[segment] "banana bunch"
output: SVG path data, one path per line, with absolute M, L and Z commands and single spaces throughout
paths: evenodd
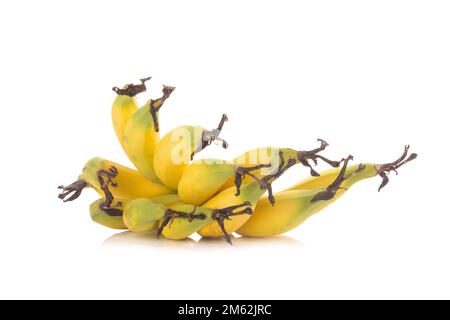
M 85 188 L 91 188 L 101 196 L 89 206 L 90 216 L 94 222 L 113 229 L 125 229 L 135 232 L 155 232 L 158 237 L 162 236 L 168 239 L 183 240 L 196 233 L 203 237 L 224 239 L 231 244 L 231 235 L 235 233 L 247 237 L 266 237 L 278 235 L 294 229 L 310 217 L 335 201 L 357 182 L 377 176 L 383 178 L 379 191 L 389 182 L 388 174 L 416 158 L 417 154 L 409 152 L 409 146 L 405 146 L 403 154 L 396 160 L 387 164 L 364 163 L 350 166 L 349 162 L 354 158 L 350 155 L 338 161 L 328 159 L 320 154 L 329 146 L 325 140 L 318 139 L 319 147 L 309 150 L 298 150 L 281 147 L 264 147 L 248 151 L 231 161 L 220 159 L 193 159 L 196 155 L 213 143 L 227 149 L 228 143 L 219 136 L 228 118 L 224 113 L 217 127 L 209 130 L 197 125 L 183 125 L 171 130 L 160 138 L 159 111 L 176 88 L 171 86 L 163 86 L 161 98 L 150 100 L 140 107 L 135 96 L 146 91 L 149 78 L 140 79 L 140 84 L 128 84 L 120 88 L 112 88 L 116 95 L 111 111 L 113 126 L 120 144 L 136 170 L 99 157 L 87 161 L 76 181 L 66 186 L 60 186 L 59 198 L 65 202 L 77 199 Z M 297 164 L 307 167 L 311 175 L 288 189 L 273 193 L 272 183 Z M 319 160 L 331 166 L 329 170 L 319 173 L 313 167 Z

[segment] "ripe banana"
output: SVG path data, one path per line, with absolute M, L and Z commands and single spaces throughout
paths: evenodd
M 145 232 L 157 230 L 159 225 L 159 221 L 164 217 L 165 210 L 170 206 L 181 201 L 177 195 L 167 195 L 165 196 L 150 198 L 139 198 L 131 201 L 123 208 L 123 222 L 130 231 L 137 232 Z
M 111 110 L 113 126 L 117 137 L 124 151 L 126 147 L 124 141 L 125 128 L 127 123 L 134 113 L 139 107 L 138 103 L 135 98 L 136 95 L 146 91 L 146 87 L 145 83 L 152 78 L 150 77 L 141 79 L 141 84 L 128 84 L 121 89 L 117 87 L 113 87 L 113 90 L 117 95 L 112 105 L 112 112 Z
M 224 114 L 217 128 L 211 131 L 198 126 L 181 126 L 176 128 L 164 136 L 157 145 L 154 151 L 154 169 L 157 176 L 164 184 L 175 190 L 177 189 L 179 181 L 185 168 L 193 158 L 193 156 L 208 146 L 214 141 L 221 141 L 223 148 L 227 148 L 228 144 L 222 139 L 219 136 L 225 122 L 228 120 L 226 115 Z
M 178 185 L 178 193 L 180 197 L 184 202 L 195 205 L 201 205 L 212 198 L 221 188 L 223 185 L 230 177 L 235 176 L 234 181 L 238 181 L 244 174 L 248 174 L 253 171 L 261 169 L 263 167 L 271 167 L 271 163 L 267 165 L 263 164 L 252 167 L 240 168 L 233 163 L 218 159 L 202 159 L 189 164 L 184 170 Z
M 264 163 L 271 163 L 272 165 L 271 169 L 263 168 L 253 173 L 258 179 L 265 175 L 273 173 L 276 169 L 280 161 L 279 157 L 279 153 L 281 150 L 286 160 L 293 159 L 295 160 L 297 164 L 301 164 L 310 168 L 311 174 L 314 177 L 319 175 L 319 173 L 315 171 L 309 161 L 312 161 L 315 165 L 319 159 L 327 163 L 333 167 L 339 167 L 340 163 L 339 161 L 332 161 L 318 154 L 318 153 L 322 151 L 329 145 L 325 140 L 317 139 L 320 143 L 319 147 L 312 150 L 303 151 L 299 151 L 289 148 L 268 147 L 255 149 L 244 153 L 233 161 L 235 165 L 244 168 L 250 167 Z M 228 189 L 237 183 L 231 176 L 223 185 L 220 190 L 222 191 Z M 244 175 L 241 184 L 247 184 L 252 182 L 252 175 Z
M 390 171 L 394 171 L 403 165 L 417 157 L 417 154 L 413 153 L 406 159 L 409 147 L 407 145 L 404 152 L 400 158 L 393 162 L 381 165 L 366 163 L 346 168 L 351 157 L 346 158 L 342 170 L 332 169 L 324 173 L 319 177 L 309 178 L 284 191 L 280 192 L 276 194 L 277 200 L 276 206 L 272 207 L 268 198 L 264 198 L 259 201 L 253 213 L 249 219 L 237 232 L 239 235 L 250 237 L 264 237 L 278 235 L 290 231 L 298 226 L 311 216 L 328 206 L 339 198 L 352 186 L 357 182 L 380 175 L 383 180 L 379 188 L 380 191 L 389 181 L 387 175 Z
M 107 201 L 111 202 L 115 198 L 124 200 L 145 197 L 149 198 L 159 196 L 176 193 L 173 190 L 159 183 L 151 182 L 134 170 L 111 161 L 97 157 L 88 161 L 84 167 L 77 181 L 67 186 L 61 186 L 58 188 L 63 190 L 58 197 L 65 201 L 72 201 L 79 197 L 83 189 L 87 187 L 91 187 L 97 191 L 100 195 L 104 196 Z
M 105 200 L 104 198 L 100 198 L 91 204 L 89 209 L 91 217 L 93 221 L 107 227 L 115 229 L 128 229 L 128 228 L 124 221 L 124 208 L 127 207 L 127 203 L 131 200 L 123 200 L 113 199 L 109 207 L 105 208 L 104 206 Z M 151 198 L 149 199 L 154 203 L 162 204 L 166 206 L 171 205 L 180 201 L 179 196 L 172 194 L 168 195 Z M 158 225 L 156 225 L 155 230 L 156 230 Z
M 105 198 L 100 198 L 92 203 L 89 208 L 91 219 L 95 222 L 101 225 L 114 229 L 127 229 L 126 225 L 125 225 L 123 220 L 122 215 L 123 202 L 115 199 L 113 201 L 110 208 L 103 208 L 102 204 L 105 202 Z
M 251 204 L 250 202 L 246 202 L 218 209 L 211 209 L 180 203 L 173 205 L 170 209 L 166 211 L 164 217 L 161 222 L 158 231 L 158 237 L 161 233 L 165 238 L 175 240 L 183 240 L 199 230 L 206 225 L 213 223 L 217 224 L 220 229 L 224 232 L 226 241 L 232 245 L 231 238 L 225 230 L 224 223 L 227 219 L 244 215 L 248 215 L 252 213 Z
M 212 198 L 216 193 L 233 187 L 247 184 L 253 181 L 274 173 L 277 169 L 281 160 L 279 154 L 282 153 L 285 160 L 289 161 L 291 158 L 296 164 L 300 163 L 311 168 L 311 174 L 317 176 L 318 172 L 314 171 L 308 161 L 311 160 L 315 162 L 319 159 L 322 159 L 334 167 L 338 167 L 340 162 L 328 160 L 317 153 L 325 149 L 328 145 L 324 140 L 320 140 L 321 146 L 317 149 L 306 151 L 298 151 L 288 148 L 261 148 L 246 152 L 232 162 L 228 162 L 216 159 L 205 159 L 196 161 L 186 167 L 179 182 L 178 189 L 179 196 L 184 202 L 197 205 L 201 205 Z
M 165 101 L 171 94 L 175 88 L 174 87 L 164 86 L 163 89 L 163 96 L 158 99 L 149 101 L 141 108 L 135 111 L 131 117 L 127 122 L 124 131 L 123 143 L 126 154 L 137 169 L 143 176 L 152 181 L 158 182 L 158 179 L 154 171 L 153 164 L 153 156 L 155 148 L 160 139 L 159 130 L 159 124 L 158 117 L 159 111 Z
M 166 239 L 179 240 L 187 238 L 205 225 L 211 223 L 218 223 L 221 228 L 223 228 L 223 221 L 233 216 L 251 214 L 251 203 L 247 202 L 238 205 L 217 209 L 209 209 L 179 202 L 169 203 L 170 202 L 160 203 L 151 199 L 140 198 L 130 201 L 125 207 L 123 213 L 123 221 L 129 230 L 135 232 L 145 232 L 158 230 L 157 236 L 163 235 Z M 231 238 L 226 234 L 226 239 L 231 245 Z
M 201 206 L 201 207 L 212 209 L 228 206 L 238 205 L 242 203 L 250 203 L 252 210 L 260 197 L 267 191 L 269 195 L 268 197 L 273 205 L 275 202 L 272 192 L 271 184 L 290 168 L 296 164 L 295 159 L 289 159 L 285 162 L 283 153 L 280 151 L 279 155 L 280 159 L 280 163 L 276 172 L 270 175 L 266 175 L 260 179 L 254 178 L 255 181 L 240 187 L 239 184 L 235 187 L 230 188 L 221 192 L 211 199 Z M 224 236 L 228 238 L 230 234 L 240 228 L 249 219 L 250 215 L 239 215 L 222 221 L 222 225 L 214 223 L 210 223 L 201 228 L 198 233 L 203 237 L 210 237 L 215 238 Z

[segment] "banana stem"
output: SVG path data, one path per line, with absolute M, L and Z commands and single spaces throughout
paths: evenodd
M 239 196 L 240 194 L 240 188 L 242 184 L 242 180 L 244 179 L 247 174 L 255 180 L 259 180 L 258 179 L 252 172 L 263 168 L 269 168 L 273 165 L 269 163 L 270 164 L 262 164 L 251 167 L 243 167 L 239 166 L 235 167 L 234 172 L 235 170 L 235 178 L 236 194 L 234 195 Z
M 346 159 L 345 157 L 344 163 L 339 173 L 336 178 L 326 189 L 326 190 L 318 193 L 311 199 L 311 203 L 316 202 L 322 200 L 329 200 L 333 198 L 336 194 L 338 190 L 342 188 L 341 186 L 344 180 L 348 179 L 349 178 L 358 172 L 362 171 L 365 167 L 366 166 L 360 165 L 360 166 L 356 171 L 351 174 L 347 176 L 344 176 L 347 168 L 349 160 L 353 160 L 353 156 L 349 155 Z
M 164 217 L 158 229 L 157 234 L 157 238 L 159 239 L 164 229 L 167 225 L 172 222 L 174 218 L 180 218 L 189 219 L 189 222 L 191 222 L 195 219 L 204 220 L 206 219 L 206 215 L 204 213 L 196 214 L 195 213 L 197 209 L 197 206 L 194 206 L 194 208 L 191 212 L 187 213 L 175 210 L 169 209 L 165 210 Z
M 169 98 L 171 94 L 175 89 L 175 87 L 167 86 L 163 85 L 163 95 L 162 97 L 155 100 L 150 100 L 149 105 L 150 105 L 149 110 L 153 121 L 154 127 L 155 132 L 159 132 L 159 122 L 157 113 L 161 108 L 167 98 Z
M 216 209 L 212 211 L 211 218 L 217 222 L 221 229 L 227 243 L 232 244 L 231 236 L 227 231 L 224 224 L 224 220 L 230 220 L 230 217 L 235 216 L 246 214 L 252 214 L 253 211 L 251 207 L 252 204 L 246 200 L 244 203 L 220 209 Z M 233 211 L 243 207 L 248 207 L 238 212 Z
M 264 164 L 253 167 L 252 168 L 238 167 L 235 168 L 235 183 L 237 191 L 236 196 L 240 195 L 240 191 L 241 183 L 243 176 L 247 175 L 251 177 L 254 181 L 260 184 L 262 190 L 268 190 L 268 198 L 273 207 L 275 204 L 275 199 L 273 195 L 273 192 L 271 183 L 277 179 L 289 169 L 297 163 L 295 159 L 289 159 L 286 165 L 283 152 L 280 149 L 279 154 L 280 162 L 278 167 L 277 172 L 271 175 L 267 175 L 262 178 L 258 178 L 252 173 L 247 169 L 258 169 L 266 167 L 271 167 L 271 164 Z
M 151 79 L 151 77 L 147 77 L 147 78 L 140 79 L 141 83 L 139 84 L 128 84 L 123 88 L 113 87 L 112 90 L 118 95 L 125 95 L 131 97 L 133 97 L 140 93 L 145 92 L 147 88 L 146 87 L 145 83 Z
M 225 150 L 229 147 L 227 141 L 219 137 L 225 123 L 228 119 L 227 115 L 223 114 L 220 122 L 217 128 L 212 130 L 204 130 L 202 134 L 202 138 L 201 144 L 197 149 L 192 152 L 191 156 L 191 160 L 193 160 L 195 154 L 196 154 L 203 150 L 210 145 L 213 141 L 218 141 L 222 142 L 222 146 Z

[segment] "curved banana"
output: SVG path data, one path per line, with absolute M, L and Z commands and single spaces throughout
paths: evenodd
M 123 214 L 123 220 L 125 224 L 130 231 L 137 232 L 144 232 L 153 231 L 157 229 L 159 225 L 159 220 L 163 218 L 166 208 L 164 205 L 155 202 L 149 199 L 143 198 L 139 198 L 131 201 L 128 204 L 124 209 Z
M 124 138 L 125 128 L 127 123 L 133 114 L 139 107 L 139 105 L 135 97 L 138 94 L 146 91 L 146 87 L 145 83 L 152 78 L 150 77 L 141 79 L 141 84 L 128 84 L 121 89 L 117 87 L 113 87 L 112 89 L 117 95 L 113 103 L 111 112 L 113 125 L 116 135 L 123 149 L 125 150 Z
M 239 181 L 244 175 L 249 174 L 253 171 L 257 171 L 264 167 L 268 168 L 272 166 L 271 164 L 261 164 L 253 167 L 241 168 L 230 162 L 218 159 L 201 159 L 190 164 L 185 168 L 178 184 L 178 193 L 180 197 L 184 202 L 195 205 L 201 205 L 211 199 L 222 187 L 225 182 L 231 177 L 235 177 L 232 181 Z
M 159 111 L 165 101 L 171 94 L 175 88 L 174 87 L 164 86 L 163 89 L 163 96 L 158 99 L 149 101 L 141 108 L 135 111 L 131 117 L 127 122 L 124 131 L 123 143 L 126 154 L 137 169 L 143 176 L 152 181 L 158 182 L 158 179 L 154 171 L 153 164 L 153 156 L 155 148 L 160 139 L 159 130 L 159 124 L 158 117 Z
M 161 182 L 173 189 L 176 190 L 180 179 L 185 168 L 193 158 L 193 156 L 208 146 L 214 141 L 221 141 L 224 148 L 227 148 L 228 144 L 222 139 L 219 136 L 224 124 L 228 119 L 224 113 L 218 127 L 214 130 L 210 131 L 198 126 L 181 126 L 176 128 L 164 136 L 157 145 L 154 154 L 154 169 L 157 176 Z
M 83 189 L 87 187 L 91 187 L 97 191 L 100 195 L 105 196 L 106 200 L 111 201 L 115 198 L 120 199 L 133 199 L 141 197 L 149 198 L 176 193 L 172 190 L 164 185 L 150 181 L 134 170 L 111 161 L 96 157 L 88 161 L 84 167 L 77 181 L 67 186 L 58 186 L 62 190 L 58 197 L 64 201 L 72 201 L 79 197 Z
M 329 145 L 325 140 L 317 139 L 321 143 L 319 147 L 311 150 L 303 151 L 299 151 L 289 148 L 267 147 L 255 149 L 248 151 L 236 158 L 233 162 L 236 165 L 243 168 L 249 168 L 265 163 L 271 163 L 272 165 L 271 169 L 261 168 L 252 174 L 258 178 L 261 178 L 265 175 L 273 173 L 276 169 L 280 161 L 279 152 L 281 151 L 284 156 L 285 160 L 294 159 L 297 164 L 301 164 L 310 168 L 311 174 L 314 177 L 320 174 L 314 170 L 309 162 L 312 161 L 315 165 L 319 159 L 334 167 L 339 167 L 341 161 L 332 161 L 318 154 L 320 152 L 326 149 Z M 222 191 L 231 187 L 236 183 L 232 176 L 223 185 L 220 190 Z M 245 185 L 252 182 L 251 175 L 244 175 L 241 184 Z
M 276 172 L 270 175 L 266 175 L 260 179 L 255 178 L 255 181 L 240 187 L 239 184 L 221 192 L 201 206 L 205 208 L 214 209 L 229 206 L 238 205 L 244 203 L 250 203 L 253 209 L 260 197 L 267 191 L 270 202 L 274 205 L 275 201 L 272 192 L 271 184 L 290 168 L 296 164 L 296 160 L 291 158 L 286 163 L 282 152 L 279 153 L 280 163 Z M 226 237 L 246 223 L 250 216 L 248 215 L 239 215 L 225 219 L 222 224 L 210 223 L 201 228 L 198 232 L 202 237 L 210 237 L 214 238 L 226 236 Z
M 215 159 L 204 159 L 196 161 L 186 167 L 179 182 L 178 189 L 179 196 L 184 202 L 197 205 L 201 205 L 212 198 L 217 192 L 226 190 L 235 186 L 239 187 L 268 175 L 275 173 L 281 161 L 280 156 L 280 151 L 286 161 L 294 160 L 296 164 L 300 163 L 309 167 L 312 175 L 317 176 L 318 172 L 314 171 L 308 161 L 311 160 L 315 162 L 319 159 L 322 159 L 334 167 L 339 167 L 340 162 L 336 161 L 332 161 L 316 153 L 324 150 L 329 145 L 323 140 L 319 139 L 321 146 L 313 150 L 305 151 L 298 151 L 288 148 L 261 148 L 252 150 L 245 153 L 231 162 Z
M 185 168 L 178 184 L 178 193 L 180 197 L 184 202 L 195 205 L 201 205 L 214 196 L 228 178 L 234 174 L 235 170 L 235 166 L 233 163 L 217 159 L 201 159 L 190 164 Z
M 179 202 L 171 203 L 159 203 L 151 199 L 145 199 L 141 198 L 130 201 L 125 207 L 123 213 L 123 221 L 130 231 L 137 232 L 146 232 L 158 229 L 157 236 L 163 235 L 166 238 L 174 240 L 181 240 L 186 238 L 193 234 L 206 224 L 213 223 L 218 223 L 223 229 L 223 221 L 228 218 L 234 216 L 251 214 L 251 203 L 247 202 L 238 205 L 217 209 L 209 209 Z M 226 233 L 226 239 L 231 245 L 231 239 Z
M 268 198 L 264 198 L 259 201 L 253 213 L 249 219 L 240 229 L 236 231 L 239 235 L 250 237 L 264 237 L 278 235 L 289 231 L 295 228 L 301 224 L 311 216 L 328 206 L 339 198 L 352 186 L 357 182 L 380 175 L 383 180 L 379 188 L 380 191 L 388 182 L 387 173 L 394 171 L 403 165 L 417 157 L 417 154 L 413 153 L 406 159 L 409 147 L 410 146 L 406 146 L 403 155 L 394 162 L 381 165 L 366 163 L 349 167 L 347 169 L 347 164 L 351 157 L 346 159 L 341 170 L 336 169 L 332 169 L 325 172 L 319 177 L 309 178 L 297 184 L 286 190 L 276 194 L 277 200 L 276 206 L 272 207 Z
M 125 222 L 124 209 L 127 205 L 130 200 L 123 200 L 113 199 L 109 207 L 105 208 L 104 206 L 105 200 L 104 198 L 100 198 L 92 203 L 89 208 L 91 217 L 93 221 L 104 226 L 114 229 L 128 229 L 128 228 Z M 151 202 L 167 206 L 179 202 L 180 200 L 178 196 L 174 194 L 170 194 L 172 195 L 168 195 L 150 198 Z M 158 223 L 155 228 L 155 230 L 158 226 Z
M 124 223 L 122 215 L 123 202 L 118 200 L 114 199 L 111 205 L 111 208 L 103 208 L 102 204 L 103 204 L 105 200 L 104 198 L 100 198 L 92 203 L 89 208 L 90 215 L 92 220 L 97 223 L 104 226 L 114 229 L 128 229 Z

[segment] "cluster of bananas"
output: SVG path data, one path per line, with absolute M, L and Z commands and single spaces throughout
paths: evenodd
M 217 129 L 209 130 L 202 127 L 185 125 L 175 128 L 160 139 L 159 111 L 175 88 L 163 85 L 162 96 L 155 100 L 151 99 L 140 108 L 134 96 L 146 91 L 146 82 L 151 78 L 145 78 L 138 84 L 129 84 L 121 88 L 112 88 L 117 95 L 112 106 L 113 125 L 120 144 L 137 170 L 97 157 L 87 161 L 77 181 L 67 186 L 60 186 L 59 198 L 65 201 L 71 201 L 77 198 L 84 188 L 90 187 L 102 196 L 90 206 L 91 217 L 95 222 L 114 229 L 127 229 L 134 232 L 156 231 L 158 236 L 176 240 L 184 239 L 197 232 L 201 237 L 224 238 L 231 244 L 231 235 L 235 232 L 246 237 L 264 237 L 278 235 L 291 230 L 344 194 L 356 182 L 379 175 L 383 178 L 379 190 L 389 182 L 387 174 L 417 157 L 415 153 L 408 155 L 408 145 L 402 155 L 394 162 L 383 164 L 365 163 L 349 166 L 352 155 L 338 161 L 330 160 L 319 154 L 329 145 L 326 141 L 319 139 L 320 146 L 313 150 L 299 151 L 288 148 L 266 147 L 249 151 L 232 161 L 216 159 L 204 159 L 193 161 L 194 157 L 215 141 L 227 149 L 228 143 L 219 136 L 228 117 L 223 114 Z M 298 164 L 309 167 L 310 177 L 283 191 L 273 193 L 271 184 L 289 169 Z M 320 160 L 333 167 L 319 174 L 312 168 Z

